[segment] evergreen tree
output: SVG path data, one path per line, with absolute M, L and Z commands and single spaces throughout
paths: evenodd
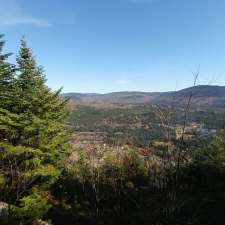
M 3 53 L 3 49 L 5 42 L 5 41 L 1 39 L 5 36 L 1 35 L 0 36 L 0 108 L 8 109 L 12 106 L 13 94 L 13 83 L 15 72 L 15 66 L 7 62 L 7 60 L 11 54 L 9 53 L 5 54 Z
M 31 51 L 28 47 L 24 39 L 22 39 L 21 43 L 21 47 L 19 52 L 19 56 L 17 57 L 18 69 L 19 72 L 17 82 L 18 91 L 17 95 L 20 101 L 17 109 L 16 113 L 23 114 L 23 116 L 27 121 L 27 125 L 19 138 L 19 142 L 32 147 L 38 147 L 42 149 L 47 152 L 52 151 L 52 153 L 59 155 L 60 152 L 66 150 L 60 145 L 66 141 L 64 140 L 65 134 L 65 115 L 66 117 L 65 106 L 67 102 L 60 100 L 60 90 L 53 92 L 45 85 L 46 80 L 43 74 L 43 69 L 37 65 Z
M 10 113 L 10 111 L 13 105 L 13 99 L 15 94 L 14 91 L 14 82 L 15 70 L 15 66 L 9 63 L 7 60 L 11 54 L 9 53 L 6 54 L 2 52 L 4 47 L 5 41 L 1 39 L 5 36 L 1 35 L 0 36 L 0 139 L 4 139 L 7 138 L 7 134 L 6 130 L 7 130 L 6 122 L 9 123 L 11 122 L 9 118 L 12 113 Z M 3 124 L 2 121 L 6 121 Z
M 38 66 L 33 56 L 24 39 L 23 38 L 17 61 L 18 65 L 16 82 L 9 81 L 14 87 L 16 93 L 14 99 L 12 95 L 14 102 L 11 113 L 3 110 L 5 117 L 0 117 L 0 126 L 4 127 L 5 137 L 0 139 L 0 148 L 1 152 L 0 157 L 1 164 L 0 167 L 1 174 L 0 181 L 0 194 L 0 200 L 7 202 L 12 208 L 13 215 L 19 219 L 24 218 L 38 218 L 48 210 L 47 201 L 49 193 L 49 188 L 57 179 L 60 173 L 60 166 L 65 152 L 68 147 L 68 132 L 66 131 L 65 120 L 66 116 L 65 109 L 66 101 L 62 101 L 59 96 L 60 90 L 56 92 L 51 91 L 45 84 L 46 80 L 42 68 Z

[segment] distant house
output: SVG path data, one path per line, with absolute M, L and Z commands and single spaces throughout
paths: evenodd
M 198 134 L 202 136 L 206 136 L 211 135 L 215 133 L 216 133 L 216 129 L 210 129 L 204 128 L 204 126 L 205 125 L 201 124 L 195 122 L 193 122 L 186 126 L 185 129 L 180 125 L 175 128 L 176 139 L 180 139 L 183 136 L 185 140 L 191 139 Z

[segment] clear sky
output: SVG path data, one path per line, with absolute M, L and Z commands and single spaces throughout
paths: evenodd
M 29 45 L 32 49 L 39 63 L 44 66 L 49 85 L 54 89 L 64 86 L 63 92 L 93 92 L 132 91 L 162 91 L 180 89 L 191 85 L 193 80 L 192 72 L 196 71 L 200 65 L 200 73 L 199 84 L 212 84 L 225 85 L 225 0 L 0 0 L 0 33 L 5 33 L 7 44 L 6 49 L 13 52 L 17 51 L 21 36 L 25 34 Z

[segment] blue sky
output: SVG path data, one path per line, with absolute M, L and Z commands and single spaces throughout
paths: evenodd
M 98 92 L 102 93 L 116 91 L 162 91 L 180 89 L 192 85 L 194 72 L 200 67 L 199 84 L 212 84 L 225 85 L 225 0 L 63 0 L 40 0 L 36 1 L 26 0 L 0 0 L 0 33 L 5 33 L 7 42 L 6 51 L 17 52 L 21 36 L 25 34 L 29 45 L 32 49 L 39 63 L 44 66 L 49 86 L 54 89 L 63 86 L 63 92 Z

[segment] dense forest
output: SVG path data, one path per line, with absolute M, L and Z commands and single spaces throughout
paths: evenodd
M 131 108 L 101 109 L 86 107 L 71 110 L 69 106 L 69 99 L 64 98 L 60 95 L 61 89 L 54 91 L 47 86 L 44 70 L 38 64 L 26 42 L 23 37 L 16 59 L 16 63 L 11 63 L 9 59 L 11 54 L 4 52 L 4 36 L 0 35 L 0 225 L 40 225 L 44 224 L 61 225 L 118 225 L 122 224 L 137 225 L 220 225 L 225 223 L 225 147 L 224 112 L 190 110 L 190 101 L 186 107 L 171 112 L 171 108 L 159 108 L 153 110 L 152 106 L 135 106 Z M 104 133 L 101 143 L 92 143 L 80 144 L 76 137 L 81 132 Z M 203 123 L 204 127 L 196 132 L 189 128 L 195 127 L 192 123 Z M 180 128 L 180 133 L 174 128 L 177 124 Z M 207 136 L 200 133 L 207 129 Z M 214 132 L 208 132 L 210 128 Z

